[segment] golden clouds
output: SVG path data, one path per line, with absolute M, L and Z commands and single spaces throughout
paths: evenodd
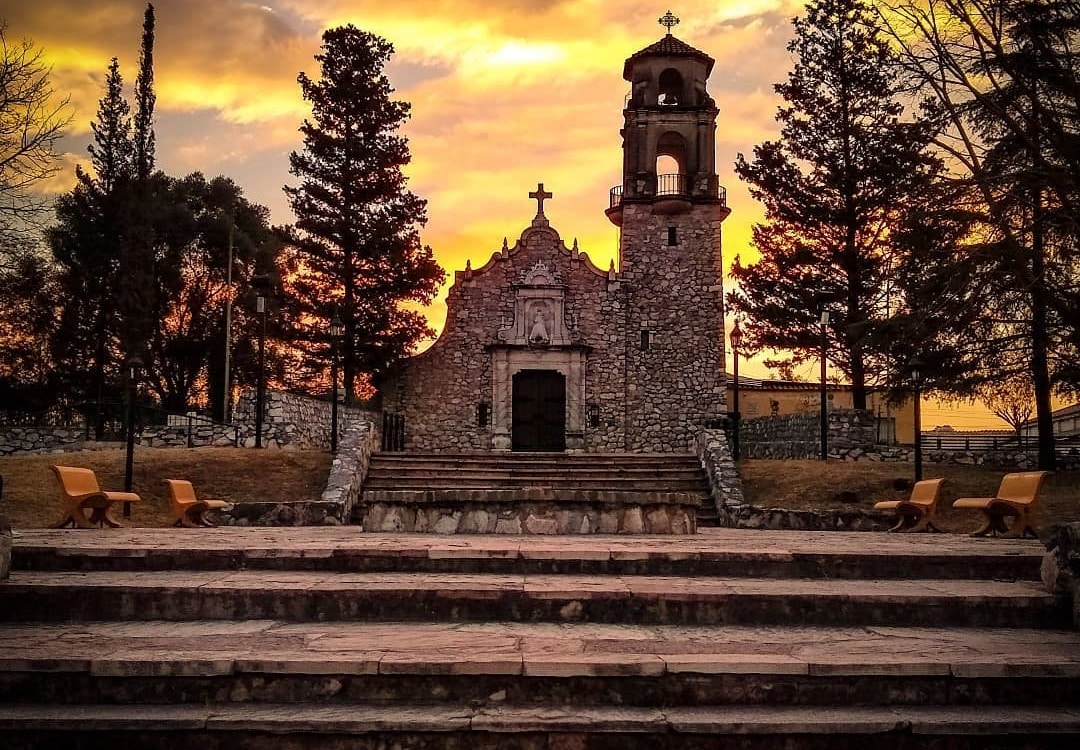
M 397 50 L 387 70 L 400 98 L 413 102 L 412 118 L 406 125 L 413 155 L 411 188 L 429 200 L 429 224 L 423 236 L 449 270 L 485 261 L 507 235 L 512 242 L 536 210 L 526 194 L 541 181 L 556 194 L 547 213 L 569 244 L 575 236 L 597 264 L 605 265 L 614 254 L 618 235 L 603 215 L 610 187 L 620 181 L 622 108 L 628 84 L 621 78 L 623 59 L 665 34 L 656 21 L 669 4 L 650 0 L 398 0 L 157 0 L 156 66 L 158 161 L 169 172 L 225 173 L 236 178 L 251 199 L 270 205 L 276 223 L 290 220 L 280 187 L 289 180 L 286 155 L 301 146 L 298 125 L 311 114 L 295 80 L 299 70 L 316 76 L 321 33 L 326 27 L 350 23 L 388 38 Z M 725 224 L 725 260 L 747 250 L 750 227 L 760 211 L 731 173 L 734 156 L 775 135 L 773 83 L 783 79 L 791 62 L 785 48 L 790 32 L 788 21 L 802 6 L 791 0 L 686 0 L 670 7 L 683 20 L 673 33 L 717 59 L 709 88 L 721 109 L 717 134 L 717 168 L 735 211 Z M 45 48 L 57 89 L 73 98 L 78 154 L 83 154 L 109 59 L 117 55 L 129 87 L 135 79 L 144 0 L 40 0 L 4 9 L 12 35 L 30 37 Z

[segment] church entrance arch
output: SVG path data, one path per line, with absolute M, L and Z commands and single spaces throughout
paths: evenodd
M 559 372 L 552 370 L 521 370 L 513 375 L 512 390 L 512 423 L 511 427 L 512 451 L 563 451 L 566 447 L 566 377 Z

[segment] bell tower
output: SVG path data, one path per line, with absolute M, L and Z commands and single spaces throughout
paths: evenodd
M 704 426 L 718 422 L 726 414 L 725 397 L 721 223 L 730 213 L 715 170 L 715 133 L 718 108 L 705 87 L 715 60 L 670 34 L 679 20 L 669 12 L 658 21 L 668 30 L 661 39 L 626 59 L 622 76 L 632 85 L 624 110 L 622 183 L 611 189 L 607 217 L 620 228 L 618 275 L 624 306 L 626 405 L 623 422 L 626 450 L 687 452 Z

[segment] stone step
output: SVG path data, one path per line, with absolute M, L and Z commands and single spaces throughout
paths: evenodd
M 368 471 L 367 482 L 372 482 L 397 479 L 430 482 L 468 482 L 472 483 L 501 482 L 511 482 L 515 484 L 540 483 L 545 484 L 579 482 L 606 482 L 619 484 L 644 482 L 664 488 L 665 484 L 671 482 L 692 482 L 694 487 L 709 486 L 702 471 L 686 470 L 652 471 L 613 471 L 609 469 L 591 469 L 584 471 L 569 471 L 562 469 L 544 469 L 528 470 L 506 469 L 499 470 L 482 467 L 433 471 L 426 468 L 412 468 L 388 469 L 379 467 Z
M 0 703 L 23 702 L 225 703 L 230 702 L 274 703 L 443 702 L 472 706 L 512 704 L 604 706 L 707 706 L 758 703 L 772 705 L 1026 704 L 1067 706 L 1080 704 L 1080 632 L 1050 630 L 910 628 L 891 626 L 859 628 L 755 628 L 489 622 L 469 624 L 398 622 L 371 623 L 252 621 L 147 622 L 0 625 Z
M 891 748 L 933 747 L 963 750 L 978 748 L 1073 748 L 1080 731 L 1080 711 L 1074 708 L 1013 706 L 995 706 L 991 712 L 980 706 L 902 706 L 856 707 L 841 706 L 597 707 L 406 705 L 356 704 L 352 705 L 236 704 L 134 706 L 97 704 L 56 706 L 48 703 L 0 706 L 0 727 L 7 750 L 60 746 L 85 748 L 114 747 L 137 741 L 139 747 L 210 750 L 247 747 L 338 748 L 469 748 L 473 750 L 534 750 L 538 748 L 626 748 L 630 750 L 663 750 L 679 748 Z
M 354 528 L 258 528 L 203 529 L 15 530 L 13 564 L 17 570 L 125 571 L 246 570 L 295 570 L 351 572 L 513 573 L 518 574 L 553 573 L 821 579 L 994 579 L 1038 581 L 1043 548 L 1039 541 L 982 539 L 950 535 L 893 535 L 860 533 L 708 529 L 689 537 L 608 536 L 578 537 L 360 534 Z
M 575 476 L 555 477 L 459 477 L 434 475 L 429 477 L 417 476 L 408 477 L 382 474 L 369 477 L 364 484 L 364 491 L 379 489 L 417 489 L 421 490 L 454 489 L 488 490 L 539 488 L 548 488 L 558 490 L 587 490 L 655 493 L 678 492 L 695 492 L 700 496 L 709 495 L 707 483 L 693 479 L 667 479 L 620 477 L 606 477 L 584 478 Z
M 782 625 L 794 622 L 813 625 L 918 625 L 1049 628 L 1068 626 L 1070 615 L 1066 603 L 1046 593 L 1039 583 L 1023 581 L 956 580 L 823 580 L 656 576 L 625 576 L 411 573 L 346 573 L 295 571 L 47 572 L 16 571 L 0 590 L 0 621 L 182 620 L 201 619 L 320 621 L 433 620 L 461 622 L 486 620 L 711 625 Z
M 458 453 L 378 452 L 371 456 L 372 463 L 378 465 L 414 465 L 425 464 L 432 465 L 463 466 L 473 465 L 507 467 L 595 467 L 599 468 L 622 467 L 675 467 L 700 468 L 700 460 L 693 454 L 608 453 L 504 453 L 482 452 Z

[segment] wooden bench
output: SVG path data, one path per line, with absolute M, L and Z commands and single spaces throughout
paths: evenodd
M 980 510 L 985 516 L 985 523 L 970 536 L 1000 535 L 1007 538 L 1017 538 L 1027 535 L 1036 536 L 1033 526 L 1034 515 L 1037 508 L 1038 494 L 1045 478 L 1051 472 L 1043 471 L 1009 473 L 1005 475 L 994 497 L 978 498 L 960 498 L 953 502 L 953 508 Z M 1005 523 L 1010 516 L 1014 519 L 1011 526 Z
M 96 525 L 101 526 L 120 527 L 119 523 L 112 518 L 108 511 L 114 504 L 141 501 L 138 494 L 126 492 L 109 492 L 101 490 L 95 474 L 91 469 L 55 465 L 51 467 L 58 480 L 66 515 L 62 520 L 53 525 L 53 529 L 70 525 L 81 528 L 92 528 Z
M 172 515 L 177 519 L 173 526 L 182 526 L 187 528 L 214 527 L 215 525 L 206 519 L 205 514 L 211 510 L 226 507 L 229 503 L 218 500 L 201 500 L 197 499 L 191 482 L 186 480 L 166 479 L 170 491 Z
M 916 482 L 912 489 L 910 497 L 906 500 L 885 501 L 874 504 L 874 510 L 894 510 L 898 516 L 897 523 L 887 531 L 892 532 L 916 532 L 927 531 L 940 532 L 941 530 L 935 523 L 937 511 L 944 479 L 938 478 Z

